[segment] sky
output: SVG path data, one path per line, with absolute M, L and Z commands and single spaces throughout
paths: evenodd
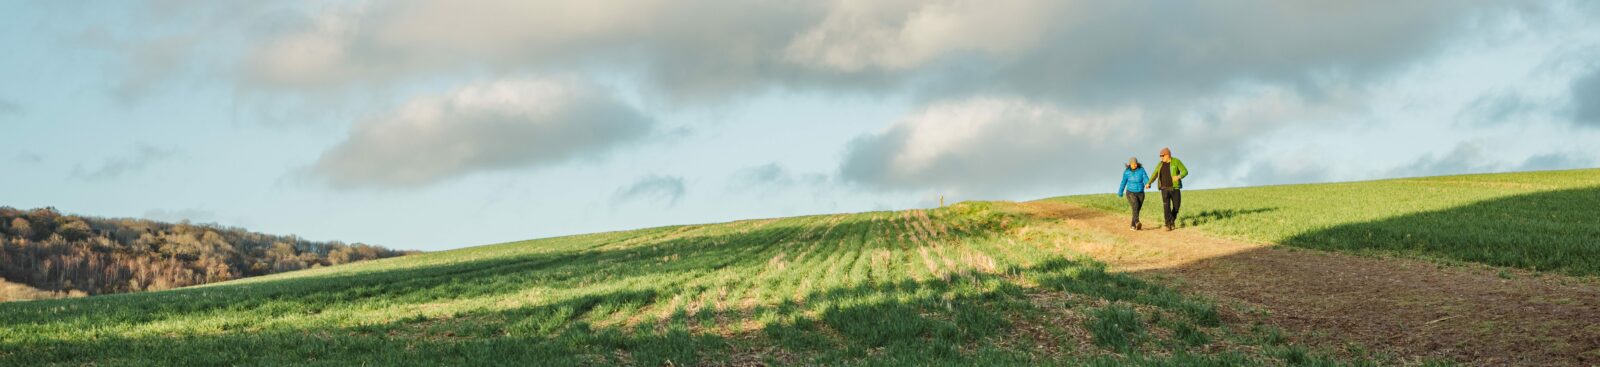
M 51 207 L 73 214 L 211 223 L 308 238 L 436 250 L 570 234 L 755 218 L 927 207 L 968 200 L 1027 200 L 1067 194 L 1112 193 L 1128 156 L 1150 162 L 1166 146 L 1193 171 L 1184 186 L 1193 189 L 1600 166 L 1600 3 L 1588 1 L 1066 1 L 1062 0 L 826 1 L 722 0 L 549 1 L 48 1 L 0 0 L 0 206 Z

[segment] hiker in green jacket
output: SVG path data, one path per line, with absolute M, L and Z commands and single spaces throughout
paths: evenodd
M 1146 184 L 1147 189 L 1153 184 L 1157 184 L 1161 192 L 1166 231 L 1172 231 L 1175 227 L 1181 201 L 1181 195 L 1182 179 L 1186 177 L 1189 172 L 1181 160 L 1173 157 L 1169 148 L 1163 148 L 1160 152 L 1160 162 L 1151 173 L 1151 177 Z

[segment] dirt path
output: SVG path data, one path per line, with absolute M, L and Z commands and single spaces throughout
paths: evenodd
M 1193 229 L 1132 231 L 1122 216 L 1060 203 L 1031 202 L 1019 204 L 1036 215 L 1061 220 L 1065 225 L 1089 228 L 1123 238 L 1127 243 L 1078 249 L 1119 269 L 1168 279 L 1182 290 L 1208 295 L 1229 310 L 1228 317 L 1274 324 L 1292 333 L 1297 341 L 1338 350 L 1352 342 L 1414 362 L 1426 358 L 1451 360 L 1470 365 L 1600 366 L 1600 281 L 1555 275 L 1536 275 L 1514 271 L 1507 280 L 1497 271 L 1477 266 L 1445 266 L 1417 260 L 1364 257 L 1233 241 L 1210 236 Z

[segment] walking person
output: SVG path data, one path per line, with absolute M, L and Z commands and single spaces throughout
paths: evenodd
M 1163 148 L 1160 152 L 1160 162 L 1145 185 L 1147 189 L 1153 184 L 1158 185 L 1162 198 L 1166 231 L 1172 231 L 1176 225 L 1176 221 L 1181 203 L 1181 194 L 1182 180 L 1189 173 L 1182 161 L 1172 156 L 1169 148 Z
M 1124 169 L 1117 194 L 1120 198 L 1125 194 L 1131 209 L 1132 216 L 1131 223 L 1131 230 L 1141 230 L 1140 214 L 1145 198 L 1144 190 L 1148 186 L 1149 176 L 1136 157 L 1130 157 Z

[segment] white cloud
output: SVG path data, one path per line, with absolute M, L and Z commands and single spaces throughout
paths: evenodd
M 933 189 L 954 194 L 982 196 L 1017 190 L 1035 189 L 1053 182 L 1065 182 L 1072 176 L 1094 171 L 1095 166 L 1115 167 L 1116 156 L 1127 157 L 1120 142 L 1131 142 L 1145 131 L 1146 123 L 1140 111 L 1130 109 L 1098 114 L 1081 114 L 1019 99 L 978 98 L 967 100 L 936 104 L 896 122 L 881 132 L 859 138 L 851 144 L 840 170 L 843 179 L 880 189 L 902 190 Z
M 790 42 L 783 50 L 787 60 L 804 66 L 846 72 L 859 72 L 867 70 L 901 71 L 925 65 L 943 56 L 963 52 L 977 52 L 1000 55 L 1015 55 L 1034 45 L 1053 21 L 1050 17 L 1063 2 L 1022 0 L 984 1 L 959 0 L 940 2 L 902 1 L 836 1 L 823 19 Z
M 1293 170 L 1273 169 L 1254 150 L 1259 140 L 1271 138 L 1278 132 L 1321 125 L 1359 115 L 1362 97 L 1336 87 L 1315 100 L 1304 98 L 1292 88 L 1258 86 L 1237 89 L 1225 97 L 1209 98 L 1170 108 L 1128 107 L 1100 110 L 1074 109 L 1047 102 L 1014 98 L 982 97 L 936 103 L 894 123 L 882 131 L 859 138 L 850 145 L 839 172 L 842 179 L 876 189 L 900 191 L 932 190 L 975 198 L 1011 198 L 1092 190 L 1131 155 L 1152 162 L 1159 148 L 1171 147 L 1176 155 L 1203 174 L 1194 177 L 1212 187 L 1245 179 L 1255 183 L 1305 179 L 1314 167 L 1298 167 Z
M 631 107 L 617 100 L 604 88 L 578 79 L 552 78 L 548 79 L 505 80 L 469 85 L 443 95 L 416 97 L 397 110 L 357 123 L 344 141 L 326 151 L 309 171 L 336 188 L 373 187 L 411 187 L 431 184 L 474 173 L 549 165 L 577 158 L 596 156 L 646 136 L 653 130 L 653 122 Z

